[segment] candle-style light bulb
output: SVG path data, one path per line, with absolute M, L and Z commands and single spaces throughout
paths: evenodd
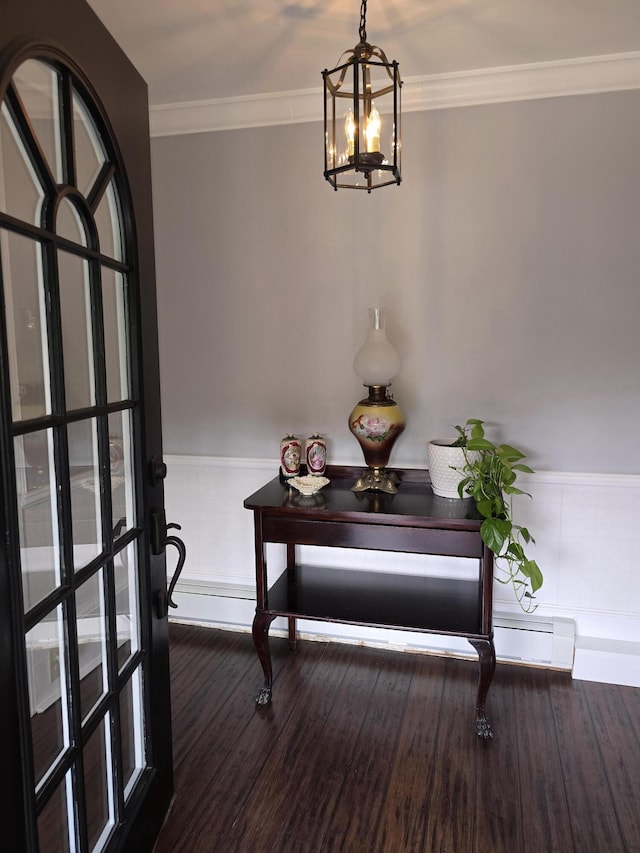
M 347 153 L 349 157 L 353 157 L 355 148 L 355 135 L 356 129 L 353 111 L 350 108 L 345 119 L 345 132 L 347 143 Z
M 380 143 L 381 121 L 379 113 L 372 103 L 371 111 L 367 119 L 365 131 L 366 143 L 366 149 L 368 153 L 380 152 Z

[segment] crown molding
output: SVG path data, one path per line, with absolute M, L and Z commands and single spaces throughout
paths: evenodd
M 591 94 L 640 89 L 640 51 L 625 53 L 433 75 L 408 77 L 403 82 L 402 108 L 404 113 L 411 112 L 575 95 Z M 156 105 L 150 107 L 150 129 L 152 137 L 177 135 L 277 125 L 322 121 L 323 91 L 318 88 L 260 95 Z

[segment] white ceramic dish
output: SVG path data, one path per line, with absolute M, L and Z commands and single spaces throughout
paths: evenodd
M 289 480 L 288 479 L 288 484 L 298 490 L 301 494 L 309 496 L 314 494 L 330 482 L 328 478 L 322 476 L 312 475 L 305 475 L 307 476 L 295 477 Z

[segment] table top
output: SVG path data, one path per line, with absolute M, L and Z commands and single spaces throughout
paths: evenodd
M 269 515 L 288 516 L 313 520 L 342 521 L 373 524 L 411 525 L 457 530 L 479 531 L 482 520 L 471 497 L 463 500 L 443 498 L 433 494 L 427 470 L 414 469 L 393 469 L 400 481 L 395 495 L 371 491 L 353 493 L 352 486 L 364 470 L 360 468 L 330 466 L 324 474 L 331 482 L 312 496 L 307 497 L 281 481 L 278 475 L 244 501 L 244 507 Z

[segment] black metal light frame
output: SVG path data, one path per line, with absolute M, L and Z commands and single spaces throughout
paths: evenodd
M 324 176 L 334 189 L 345 188 L 365 190 L 370 193 L 375 188 L 401 183 L 401 82 L 398 62 L 388 60 L 383 50 L 366 42 L 366 0 L 362 0 L 360 31 L 360 42 L 351 50 L 345 51 L 342 56 L 348 56 L 347 60 L 333 69 L 322 71 L 324 86 Z M 368 151 L 365 142 L 365 125 L 373 109 L 380 109 L 380 116 L 383 123 L 388 150 L 383 142 L 378 151 Z M 353 117 L 353 138 L 350 150 L 344 128 L 345 118 L 350 109 Z

